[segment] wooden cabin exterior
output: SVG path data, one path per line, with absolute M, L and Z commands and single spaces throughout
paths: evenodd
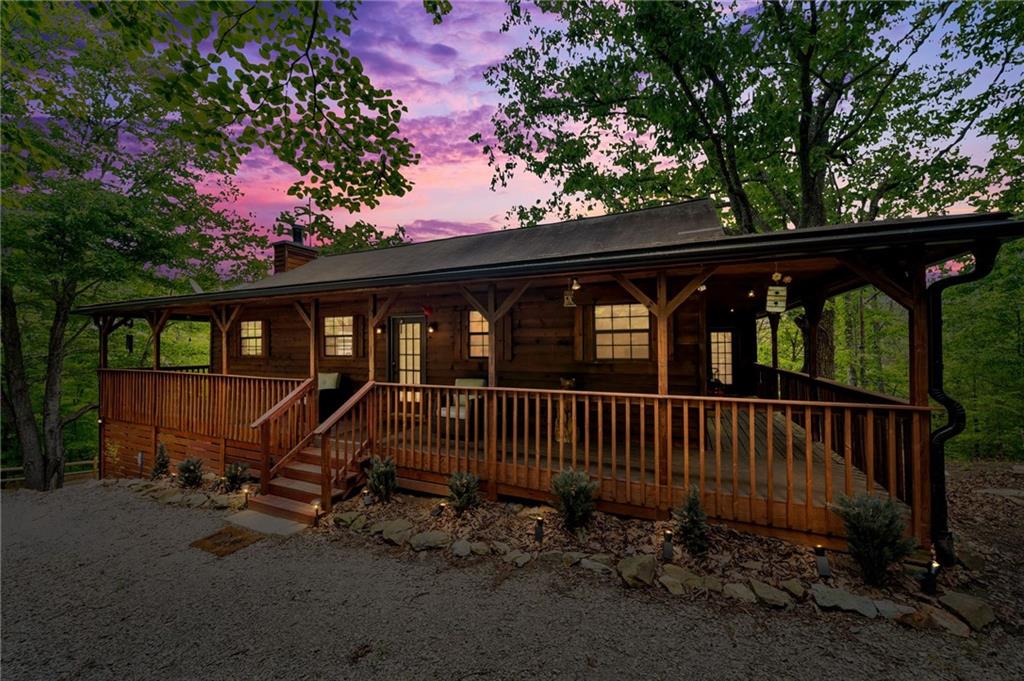
M 295 241 L 275 243 L 275 274 L 262 281 L 221 292 L 90 306 L 79 311 L 94 316 L 102 334 L 100 368 L 102 476 L 146 473 L 160 442 L 175 461 L 200 455 L 217 472 L 232 462 L 247 462 L 260 473 L 262 493 L 253 505 L 286 517 L 309 518 L 313 501 L 326 508 L 360 482 L 360 464 L 369 454 L 395 457 L 403 487 L 440 493 L 452 471 L 477 472 L 487 494 L 548 501 L 551 476 L 568 467 L 587 471 L 598 483 L 599 508 L 640 517 L 665 517 L 693 486 L 699 490 L 710 515 L 744 529 L 835 545 L 844 531 L 830 506 L 839 495 L 862 492 L 890 496 L 906 509 L 912 533 L 926 546 L 945 531 L 941 462 L 933 457 L 929 374 L 941 360 L 926 279 L 928 265 L 971 252 L 981 269 L 1004 240 L 1021 235 L 1021 224 L 1000 213 L 873 223 L 750 236 L 725 236 L 710 201 L 696 201 L 624 214 L 328 257 Z M 757 319 L 766 315 L 767 287 L 786 285 L 786 308 L 803 307 L 809 323 L 807 347 L 816 347 L 817 324 L 826 298 L 872 283 L 910 311 L 910 400 L 875 394 L 818 378 L 816 355 L 805 348 L 806 375 L 757 363 Z M 159 336 L 168 319 L 210 320 L 210 366 L 181 372 L 160 365 Z M 106 337 L 126 319 L 148 319 L 155 339 L 154 366 L 131 370 L 106 368 Z

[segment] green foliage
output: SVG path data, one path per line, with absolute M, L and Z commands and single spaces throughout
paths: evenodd
M 583 527 L 588 524 L 595 508 L 594 495 L 597 488 L 597 483 L 591 480 L 586 473 L 570 468 L 562 471 L 552 478 L 551 486 L 555 499 L 556 506 L 562 515 L 566 527 L 571 530 Z
M 390 500 L 397 488 L 397 479 L 396 466 L 393 458 L 389 456 L 384 459 L 374 456 L 371 460 L 369 469 L 367 473 L 367 486 L 372 494 L 381 501 L 386 502 Z
M 197 488 L 201 487 L 203 480 L 203 461 L 199 458 L 191 458 L 183 461 L 177 465 L 179 483 L 182 487 L 189 488 Z
M 588 211 L 619 211 L 699 196 L 717 197 L 725 219 L 743 233 L 943 211 L 961 200 L 984 204 L 992 187 L 1019 185 L 1021 108 L 1018 85 L 1024 65 L 1019 58 L 1024 35 L 1024 17 L 1011 3 L 779 3 L 664 2 L 584 0 L 572 2 L 510 0 L 504 31 L 529 30 L 530 41 L 484 73 L 503 100 L 492 119 L 497 142 L 483 146 L 494 170 L 492 185 L 503 185 L 523 170 L 558 187 L 550 199 L 514 211 L 521 222 L 532 225 L 552 212 L 565 218 Z M 991 135 L 994 156 L 989 168 L 975 165 L 961 141 L 983 132 Z
M 468 509 L 478 506 L 480 502 L 479 483 L 479 478 L 473 473 L 457 471 L 450 476 L 448 483 L 449 493 L 447 498 L 455 512 L 459 514 Z
M 162 442 L 157 444 L 157 449 L 153 467 L 151 473 L 151 480 L 155 480 L 169 474 L 170 459 L 167 453 L 165 445 Z
M 877 585 L 885 581 L 890 566 L 900 561 L 911 553 L 915 545 L 914 541 L 905 537 L 905 522 L 897 505 L 890 498 L 861 494 L 854 497 L 841 497 L 833 510 L 843 519 L 846 530 L 850 554 L 860 567 L 866 584 Z
M 696 487 L 692 487 L 683 506 L 673 511 L 673 517 L 676 521 L 675 532 L 675 537 L 686 549 L 692 555 L 700 555 L 705 553 L 709 546 L 710 539 L 709 535 L 710 529 L 707 520 L 707 515 L 702 506 L 699 492 Z
M 245 463 L 232 463 L 226 466 L 222 482 L 222 487 L 224 491 L 229 493 L 236 492 L 241 489 L 242 485 L 245 484 L 249 477 L 249 464 Z

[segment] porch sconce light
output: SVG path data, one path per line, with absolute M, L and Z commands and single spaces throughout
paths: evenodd
M 707 286 L 706 284 L 702 284 L 698 286 L 697 291 L 699 292 L 703 292 L 707 290 Z
M 368 488 L 364 488 L 362 493 L 362 497 L 363 505 L 367 507 L 372 504 L 372 499 Z
M 427 326 L 428 333 L 432 334 L 436 332 L 438 328 L 438 323 L 436 322 L 430 322 Z
M 243 485 L 241 490 L 243 494 L 243 508 L 248 508 L 249 496 L 249 485 Z
M 732 306 L 729 310 L 730 313 L 735 313 L 735 308 L 733 307 Z
M 314 515 L 314 519 L 313 523 L 314 527 L 319 526 L 320 514 L 320 502 L 313 502 Z
M 96 423 L 101 425 L 103 424 L 103 420 L 102 418 L 98 418 Z
M 940 564 L 933 558 L 930 562 L 929 566 L 922 578 L 922 592 L 928 595 L 936 595 L 937 591 L 937 578 L 940 568 Z
M 544 534 L 544 517 L 541 515 L 535 515 L 534 518 L 535 522 L 534 537 L 535 542 L 539 544 L 543 542 Z
M 815 546 L 814 552 L 816 565 L 819 577 L 824 578 L 831 577 L 831 571 L 825 549 L 821 544 Z
M 752 289 L 748 291 L 747 296 L 749 298 L 754 298 L 756 295 L 755 291 Z
M 377 325 L 375 328 L 375 332 L 377 335 L 381 335 L 384 333 L 384 329 L 383 325 Z
M 576 277 L 572 277 L 570 283 L 570 289 L 574 291 L 578 291 L 582 288 L 580 282 Z
M 670 530 L 665 530 L 663 535 L 662 554 L 663 561 L 671 562 L 673 558 L 673 532 Z

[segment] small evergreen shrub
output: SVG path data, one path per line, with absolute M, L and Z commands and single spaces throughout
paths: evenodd
M 556 507 L 561 512 L 566 527 L 571 530 L 583 527 L 589 522 L 595 507 L 593 496 L 597 488 L 597 483 L 591 480 L 585 472 L 570 469 L 562 471 L 552 478 L 551 487 L 556 499 Z
M 683 506 L 673 511 L 673 516 L 676 522 L 675 535 L 683 547 L 692 555 L 699 555 L 706 552 L 710 544 L 709 527 L 706 513 L 702 506 L 699 490 L 692 486 Z
M 459 514 L 468 509 L 480 504 L 479 483 L 479 478 L 474 474 L 467 472 L 455 472 L 450 476 L 448 484 L 449 493 L 447 498 L 455 512 Z
M 164 443 L 158 443 L 154 463 L 151 474 L 151 480 L 155 480 L 168 474 L 170 464 L 170 460 L 165 447 Z
M 179 482 L 182 487 L 189 488 L 197 488 L 201 486 L 203 481 L 203 459 L 195 458 L 183 461 L 177 465 Z
M 246 463 L 233 463 L 226 466 L 225 471 L 221 485 L 224 491 L 230 493 L 240 490 L 243 484 L 247 481 L 249 465 Z
M 382 501 L 386 502 L 390 500 L 397 487 L 396 467 L 393 458 L 389 456 L 385 459 L 374 456 L 367 474 L 367 486 L 372 494 Z
M 900 561 L 911 553 L 915 545 L 914 539 L 905 538 L 906 523 L 898 507 L 890 498 L 860 494 L 854 497 L 841 497 L 833 509 L 842 519 L 846 529 L 850 554 L 860 567 L 866 584 L 880 585 L 886 578 L 890 566 Z

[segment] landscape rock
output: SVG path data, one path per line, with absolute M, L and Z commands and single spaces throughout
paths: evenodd
M 517 549 L 515 549 L 504 555 L 503 560 L 514 565 L 518 568 L 520 568 L 524 566 L 532 560 L 532 555 L 521 551 Z
M 618 562 L 618 572 L 627 586 L 635 588 L 645 585 L 649 586 L 653 585 L 657 563 L 655 557 L 649 554 L 626 557 Z
M 978 493 L 988 495 L 1017 500 L 1018 499 L 1024 501 L 1024 489 L 1006 488 L 988 488 L 978 490 Z
M 659 583 L 661 583 L 669 593 L 676 596 L 681 595 L 685 592 L 685 588 L 680 581 L 668 575 L 663 575 L 658 578 Z
M 700 578 L 700 588 L 717 593 L 723 593 L 724 589 L 721 579 L 716 576 L 711 575 Z
M 548 565 L 559 565 L 562 561 L 562 553 L 559 551 L 546 551 L 539 554 L 537 557 L 538 562 Z
M 579 561 L 578 565 L 582 568 L 594 572 L 604 574 L 614 574 L 615 572 L 613 568 L 603 563 L 588 558 L 584 558 Z
M 185 494 L 177 490 L 170 490 L 167 494 L 163 495 L 159 498 L 161 502 L 168 504 L 180 504 L 185 497 Z
M 787 608 L 792 607 L 793 603 L 790 595 L 783 591 L 759 580 L 750 580 L 750 587 L 757 600 L 772 608 Z
M 986 561 L 985 557 L 981 554 L 974 551 L 966 547 L 958 546 L 956 553 L 957 559 L 963 564 L 965 568 L 972 572 L 981 572 L 984 568 Z
M 681 584 L 685 585 L 690 582 L 695 578 L 700 579 L 698 575 L 683 567 L 672 564 L 665 564 L 663 567 L 663 571 L 665 575 L 677 581 Z
M 209 497 L 210 502 L 209 507 L 217 509 L 223 509 L 230 508 L 233 499 L 228 495 L 222 494 L 214 494 Z
M 451 546 L 453 555 L 457 557 L 468 557 L 472 552 L 472 548 L 470 543 L 464 539 L 458 539 Z
M 811 593 L 817 605 L 821 608 L 827 610 L 836 609 L 851 612 L 855 612 L 872 619 L 877 616 L 877 608 L 870 599 L 839 589 L 831 588 L 819 583 L 814 583 L 811 588 Z
M 362 514 L 358 514 L 353 521 L 349 524 L 349 529 L 353 531 L 359 531 L 363 529 L 366 525 L 368 521 L 366 516 Z
M 974 631 L 980 631 L 995 620 L 995 613 L 989 604 L 979 598 L 956 592 L 948 592 L 940 598 L 940 602 L 948 609 L 965 621 Z
M 421 551 L 431 549 L 439 549 L 446 548 L 450 542 L 450 535 L 442 531 L 436 530 L 432 530 L 412 535 L 408 540 L 411 547 L 417 551 Z
M 917 610 L 911 613 L 902 615 L 897 618 L 900 623 L 913 628 L 929 630 L 943 630 L 958 636 L 967 637 L 971 634 L 969 626 L 950 613 L 925 603 Z
M 725 596 L 742 602 L 751 603 L 757 602 L 757 598 L 750 588 L 743 584 L 739 583 L 729 583 L 724 586 L 722 594 Z
M 614 563 L 614 557 L 608 554 L 592 554 L 587 557 L 592 561 L 600 563 L 609 567 L 612 567 Z
M 473 542 L 470 544 L 470 548 L 473 554 L 478 555 L 488 555 L 490 552 L 490 548 L 486 542 Z
M 380 533 L 387 542 L 400 546 L 406 542 L 412 534 L 412 525 L 408 520 L 402 519 L 394 519 L 396 520 L 382 521 L 374 524 L 371 528 L 371 533 L 375 534 Z
M 796 599 L 801 599 L 805 596 L 806 591 L 802 583 L 797 579 L 788 579 L 780 582 L 781 587 Z
M 566 567 L 571 567 L 579 563 L 586 555 L 580 552 L 569 551 L 562 554 L 562 564 Z
M 203 506 L 208 501 L 208 497 L 202 493 L 193 493 L 185 497 L 182 502 L 183 505 L 192 508 L 197 508 Z
M 511 548 L 507 543 L 501 542 L 492 542 L 492 546 L 495 552 L 500 555 L 504 555 L 510 552 Z
M 363 515 L 357 511 L 347 511 L 334 516 L 334 524 L 337 526 L 351 526 L 358 516 Z
M 897 619 L 902 616 L 910 614 L 914 612 L 914 608 L 891 601 L 892 600 L 874 600 L 873 602 L 880 616 L 886 619 Z
M 740 563 L 741 567 L 751 571 L 758 572 L 762 569 L 763 563 L 759 561 L 750 560 L 748 561 L 744 561 Z

